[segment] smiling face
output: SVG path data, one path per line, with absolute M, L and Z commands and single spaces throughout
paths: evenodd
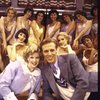
M 51 63 L 55 63 L 56 62 L 57 54 L 56 45 L 52 42 L 45 44 L 42 46 L 42 50 L 43 52 L 44 58 L 47 62 L 51 64 Z
M 92 48 L 93 47 L 93 43 L 92 43 L 91 39 L 87 38 L 85 38 L 84 43 L 87 48 Z
M 32 15 L 32 11 L 27 11 L 25 15 L 28 17 L 26 18 L 30 18 Z
M 43 22 L 42 21 L 44 17 L 43 13 L 38 13 L 37 15 L 37 19 L 39 22 Z
M 25 34 L 21 32 L 21 33 L 18 34 L 18 36 L 17 40 L 22 43 L 25 41 L 26 37 L 26 35 Z
M 10 9 L 9 11 L 8 9 L 7 16 L 12 19 L 13 17 L 14 19 L 15 14 L 13 10 Z
M 57 20 L 57 16 L 59 16 L 55 13 L 51 13 L 50 17 L 52 21 L 56 21 Z
M 59 46 L 66 46 L 67 44 L 67 40 L 68 42 L 67 37 L 66 39 L 64 35 L 59 35 L 57 39 L 59 44 Z
M 29 55 L 29 57 L 27 59 L 28 67 L 30 71 L 32 71 L 38 66 L 40 59 L 39 53 L 37 52 L 32 53 L 34 54 Z

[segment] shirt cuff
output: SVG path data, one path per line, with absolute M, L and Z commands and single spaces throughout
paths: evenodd
M 4 97 L 2 98 L 5 100 L 18 100 L 14 94 L 14 92 L 12 92 L 10 93 Z

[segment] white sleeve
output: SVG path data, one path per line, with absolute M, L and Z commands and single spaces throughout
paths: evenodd
M 5 100 L 18 100 L 14 94 L 14 92 L 12 92 L 10 93 L 4 97 L 2 98 Z
M 27 100 L 38 100 L 38 98 L 36 94 L 34 93 L 33 92 Z

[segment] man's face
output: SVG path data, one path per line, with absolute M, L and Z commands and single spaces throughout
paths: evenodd
M 42 46 L 43 53 L 45 61 L 46 59 L 47 61 L 47 62 L 51 64 L 51 63 L 55 63 L 56 62 L 57 54 L 56 45 L 55 44 L 51 42 L 51 43 L 46 44 Z

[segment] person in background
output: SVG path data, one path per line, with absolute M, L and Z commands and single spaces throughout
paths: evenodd
M 45 28 L 43 24 L 45 16 L 45 15 L 44 11 L 38 11 L 35 18 L 37 18 L 31 22 L 29 34 L 28 45 L 32 47 L 34 48 L 32 49 L 37 48 L 38 48 L 38 45 L 39 47 L 44 37 L 44 34 Z
M 86 13 L 80 10 L 79 10 L 75 12 L 75 18 L 80 22 L 77 22 L 76 30 L 75 34 L 75 38 L 73 44 L 73 48 L 77 49 L 78 47 L 81 43 L 81 38 L 84 36 L 89 34 L 92 26 L 92 20 L 88 20 L 86 16 Z
M 29 8 L 25 8 L 24 13 L 24 15 L 22 16 L 17 17 L 17 31 L 22 28 L 24 28 L 28 30 L 29 30 L 31 21 L 30 19 L 33 15 L 33 9 Z
M 56 41 L 57 34 L 59 33 L 61 25 L 61 23 L 62 22 L 58 21 L 58 15 L 59 17 L 58 12 L 59 11 L 55 10 L 52 9 L 49 13 L 50 22 L 47 26 L 45 39 L 46 38 L 50 37 L 48 38 L 54 38 Z
M 44 39 L 41 45 L 43 56 L 44 54 L 44 58 L 45 62 L 42 64 L 41 69 L 42 76 L 43 80 L 43 100 L 55 100 L 53 95 L 52 92 L 56 95 L 54 96 L 59 100 L 63 100 L 61 99 L 68 100 L 87 100 L 88 96 L 87 97 L 86 92 L 91 91 L 98 91 L 98 74 L 96 73 L 89 73 L 85 71 L 82 65 L 75 54 L 69 54 L 61 56 L 57 56 L 57 46 L 56 42 L 52 39 L 50 38 L 46 38 L 48 39 Z
M 30 19 L 33 15 L 33 9 L 29 8 L 25 8 L 23 16 L 18 16 L 17 19 L 17 24 L 16 31 L 11 41 L 12 43 L 12 44 L 16 41 L 15 36 L 15 35 L 17 32 L 19 30 L 23 28 L 24 28 L 28 31 L 29 31 L 31 20 Z
M 72 19 L 72 16 L 70 14 L 64 13 L 62 15 L 63 20 L 60 31 L 62 32 L 66 32 L 67 35 L 71 35 L 72 39 L 71 44 L 72 44 L 75 37 L 75 31 L 76 23 L 75 22 L 73 17 Z
M 93 40 L 94 40 L 93 43 L 95 48 L 98 49 L 98 10 L 97 6 L 93 6 L 91 10 L 91 15 L 93 16 L 92 23 L 93 21 L 91 30 L 90 35 Z
M 16 19 L 15 18 L 17 13 L 15 9 L 13 7 L 9 7 L 8 9 L 7 7 L 6 14 L 8 14 L 4 17 L 5 16 L 1 16 L 0 21 L 0 23 L 1 21 L 0 26 L 2 37 L 4 50 L 8 49 L 7 48 L 7 45 L 10 44 L 10 41 L 12 38 L 16 29 Z
M 91 72 L 98 72 L 98 51 L 95 49 L 92 41 L 93 41 L 89 35 L 87 35 L 82 38 L 82 42 L 86 47 L 84 51 L 83 52 L 83 62 L 85 66 L 86 71 Z
M 26 51 L 24 53 L 23 57 L 25 61 L 23 62 L 25 63 L 17 61 L 13 62 L 11 62 L 7 65 L 5 69 L 0 75 L 0 100 L 2 99 L 3 100 L 20 100 L 17 98 L 24 94 L 26 93 L 28 97 L 27 100 L 38 100 L 38 94 L 40 89 L 41 83 L 41 70 L 39 68 L 40 57 L 39 53 L 40 54 L 39 50 L 31 50 L 31 49 L 29 46 Z
M 24 28 L 23 28 L 18 31 L 17 32 L 15 36 L 16 41 L 15 42 L 13 45 L 9 45 L 7 46 L 7 50 L 8 56 L 10 61 L 14 61 L 18 60 L 23 61 L 23 54 L 26 49 L 27 49 L 28 45 L 27 46 L 28 38 L 28 31 Z
M 15 32 L 16 28 L 16 14 L 17 14 L 16 10 L 12 7 L 8 7 L 6 11 L 6 16 L 1 16 L 0 21 L 0 50 L 1 48 L 0 53 L 0 61 L 2 65 L 1 66 L 1 70 L 3 70 L 8 63 L 7 50 L 7 45 L 12 44 L 11 40 Z
M 66 34 L 66 32 L 60 32 L 57 36 L 57 42 L 58 44 L 57 49 L 57 53 L 58 55 L 71 54 L 75 54 L 75 53 L 72 49 L 70 44 L 72 40 L 71 36 Z

